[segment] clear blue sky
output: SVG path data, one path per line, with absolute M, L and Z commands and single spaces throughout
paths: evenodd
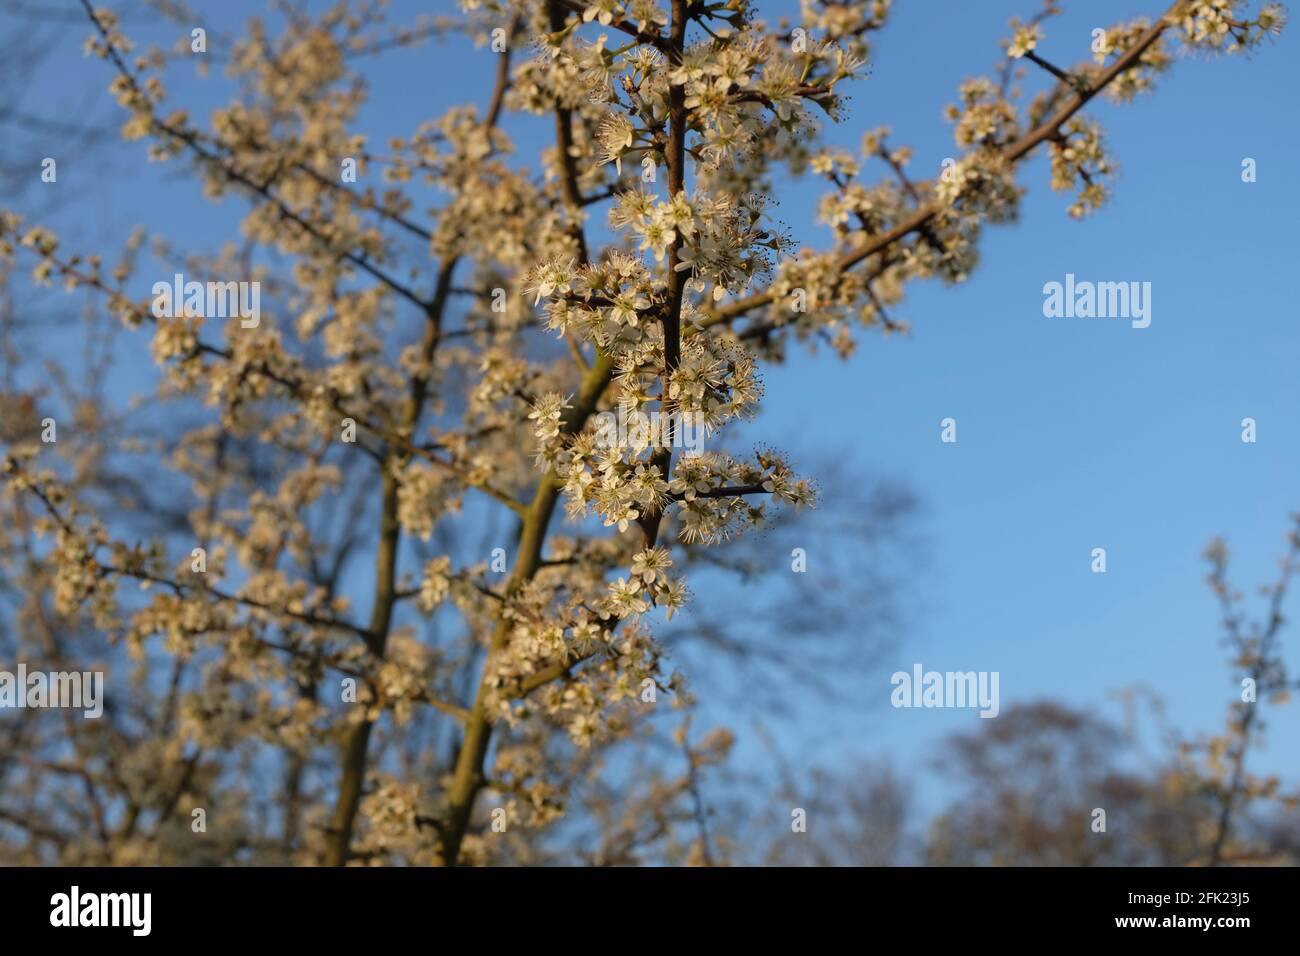
M 1211 535 L 1223 534 L 1234 552 L 1234 578 L 1246 590 L 1273 577 L 1291 512 L 1300 508 L 1300 427 L 1294 275 L 1300 141 L 1294 98 L 1300 79 L 1295 23 L 1288 33 L 1250 58 L 1180 58 L 1154 94 L 1125 107 L 1094 103 L 1122 169 L 1111 204 L 1081 224 L 1066 217 L 1067 196 L 1049 191 L 1045 159 L 1034 158 L 1021 179 L 1029 188 L 1019 224 L 986 230 L 981 268 L 962 287 L 914 286 L 894 315 L 913 323 L 910 337 L 866 337 L 851 361 L 795 353 L 787 366 L 767 369 L 765 411 L 750 432 L 811 460 L 831 451 L 848 464 L 905 478 L 922 498 L 930 559 L 923 577 L 912 583 L 905 641 L 849 706 L 836 705 L 830 729 L 804 707 L 779 725 L 781 745 L 801 762 L 886 752 L 914 772 L 938 737 L 979 723 L 973 712 L 891 710 L 888 674 L 921 661 L 928 669 L 1000 671 L 1002 706 L 1049 696 L 1117 717 L 1110 691 L 1145 684 L 1166 700 L 1170 721 L 1188 733 L 1218 729 L 1233 693 L 1200 552 Z M 871 77 L 855 86 L 849 118 L 829 138 L 855 149 L 863 130 L 887 122 L 894 142 L 915 148 L 914 170 L 930 170 L 956 151 L 941 112 L 963 79 L 990 71 L 1011 16 L 1033 14 L 1034 0 L 903 0 L 875 46 Z M 87 201 L 110 233 L 123 236 L 134 223 L 210 248 L 229 235 L 244 206 L 204 202 L 189 178 L 170 179 L 142 166 L 140 145 L 116 146 L 108 163 L 60 162 L 60 181 L 102 192 Z M 376 60 L 363 127 L 377 144 L 466 99 L 486 103 L 494 56 L 455 37 L 433 49 Z M 1081 279 L 1150 281 L 1153 288 L 1153 324 L 1143 331 L 1117 320 L 1044 318 L 1042 286 L 1071 272 Z M 46 63 L 28 94 L 28 108 L 80 114 L 85 90 L 108 84 L 108 68 L 76 52 L 89 27 L 71 24 L 61 54 Z M 1042 54 L 1066 66 L 1085 55 L 1091 28 L 1163 9 L 1157 0 L 1088 0 L 1047 23 Z M 812 219 L 821 183 L 803 181 L 780 190 L 777 214 L 803 242 L 825 246 L 828 236 Z M 1298 709 L 1274 711 L 1268 748 L 1257 765 L 1293 775 L 1300 757 Z M 171 100 L 201 118 L 226 98 L 223 82 L 171 82 Z M 549 132 L 544 123 L 511 125 L 525 155 Z M 852 573 L 841 561 L 813 560 L 808 576 Z M 1094 546 L 1108 551 L 1108 573 L 1094 576 L 1088 567 Z M 394 20 L 431 10 L 427 3 L 394 2 Z M 1240 420 L 1258 420 L 1258 444 L 1240 442 Z M 958 420 L 958 444 L 939 442 L 944 417 Z M 1292 667 L 1300 666 L 1300 628 L 1287 632 Z M 1257 160 L 1258 182 L 1241 183 L 1242 158 Z M 164 35 L 135 21 L 128 32 L 157 39 Z M 742 741 L 741 758 L 759 760 L 753 738 Z M 221 5 L 238 12 L 258 6 L 241 2 Z

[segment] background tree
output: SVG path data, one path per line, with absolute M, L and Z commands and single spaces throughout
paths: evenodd
M 1208 582 L 1224 614 L 1225 641 L 1232 650 L 1231 671 L 1240 696 L 1231 704 L 1224 732 L 1195 739 L 1167 722 L 1160 702 L 1137 688 L 1124 692 L 1128 714 L 1123 727 L 1106 717 L 1049 700 L 1014 705 L 971 731 L 952 735 L 933 758 L 934 768 L 955 785 L 954 794 L 932 819 L 921 821 L 909 798 L 909 782 L 887 765 L 815 771 L 811 789 L 789 779 L 763 802 L 766 807 L 793 807 L 814 794 L 808 813 L 819 822 L 798 840 L 772 839 L 783 821 L 766 819 L 752 829 L 728 830 L 717 839 L 762 848 L 758 858 L 790 865 L 883 865 L 918 862 L 946 866 L 1147 866 L 1296 865 L 1300 860 L 1295 841 L 1300 805 L 1293 782 L 1251 772 L 1248 759 L 1270 712 L 1289 703 L 1296 681 L 1288 676 L 1281 638 L 1284 600 L 1296 566 L 1297 532 L 1292 529 L 1276 581 L 1259 589 L 1267 605 L 1261 622 L 1247 622 L 1242 595 L 1227 583 L 1228 547 L 1216 537 L 1207 548 Z M 727 817 L 744 820 L 744 812 L 732 812 Z M 1143 702 L 1150 719 L 1140 719 Z

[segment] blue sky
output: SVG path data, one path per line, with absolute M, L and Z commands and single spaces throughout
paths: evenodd
M 899 647 L 849 703 L 836 703 L 829 726 L 812 701 L 778 726 L 781 746 L 800 763 L 883 753 L 913 772 L 940 737 L 981 723 L 972 711 L 892 710 L 888 674 L 918 662 L 933 670 L 999 670 L 1002 707 L 1047 696 L 1118 717 L 1111 691 L 1145 684 L 1167 701 L 1169 722 L 1189 734 L 1217 730 L 1234 692 L 1200 553 L 1211 535 L 1222 534 L 1234 552 L 1234 580 L 1247 591 L 1274 576 L 1291 512 L 1300 509 L 1294 279 L 1300 135 L 1293 99 L 1300 80 L 1294 27 L 1248 59 L 1181 57 L 1153 94 L 1126 106 L 1094 103 L 1121 169 L 1111 203 L 1083 223 L 1067 217 L 1068 196 L 1050 192 L 1044 157 L 1029 162 L 1020 180 L 1029 187 L 1019 224 L 986 229 L 980 266 L 962 286 L 914 285 L 894 315 L 913 324 L 908 337 L 865 336 L 852 360 L 793 352 L 788 365 L 767 368 L 764 412 L 749 432 L 812 462 L 831 453 L 847 465 L 904 478 L 922 499 L 929 561 L 909 589 L 908 628 Z M 852 149 L 869 127 L 891 125 L 891 143 L 912 145 L 918 178 L 957 152 L 941 113 L 963 79 L 991 71 L 1010 17 L 1034 13 L 1032 1 L 903 0 L 874 46 L 871 76 L 855 86 L 848 119 L 828 137 Z M 62 212 L 53 224 L 122 236 L 136 223 L 210 248 L 230 236 L 244 206 L 203 202 L 191 179 L 143 167 L 141 146 L 126 144 L 90 167 L 60 160 L 60 181 L 87 191 L 94 227 L 82 208 Z M 377 144 L 466 99 L 486 103 L 494 55 L 454 37 L 433 48 L 376 61 L 362 127 Z M 1069 273 L 1081 279 L 1150 281 L 1154 319 L 1141 331 L 1120 320 L 1044 318 L 1042 286 Z M 106 65 L 77 52 L 88 27 L 72 24 L 58 54 L 44 63 L 25 99 L 28 108 L 66 116 L 111 79 Z M 1090 0 L 1047 22 L 1041 54 L 1064 66 L 1084 57 L 1092 28 L 1162 10 L 1156 0 Z M 824 247 L 829 235 L 813 222 L 820 182 L 782 183 L 775 213 L 801 241 Z M 1294 705 L 1273 712 L 1268 745 L 1255 766 L 1294 775 L 1300 748 Z M 201 117 L 229 95 L 224 83 L 179 76 L 169 84 L 172 102 Z M 525 156 L 548 132 L 545 123 L 511 122 Z M 805 585 L 853 569 L 813 557 Z M 1258 443 L 1242 444 L 1240 422 L 1247 415 L 1258 420 Z M 429 10 L 426 4 L 394 2 L 395 21 Z M 940 443 L 940 420 L 957 419 L 958 443 Z M 742 737 L 741 758 L 762 765 L 759 743 Z M 1107 574 L 1089 571 L 1094 547 L 1107 549 Z M 1257 183 L 1239 178 L 1245 156 L 1257 160 Z M 173 36 L 136 22 L 127 31 L 154 39 Z M 1300 667 L 1300 632 L 1291 630 L 1289 662 Z M 140 382 L 140 368 L 122 367 L 122 381 Z

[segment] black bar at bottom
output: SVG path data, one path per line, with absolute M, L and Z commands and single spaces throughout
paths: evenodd
M 919 932 L 926 940 L 1034 942 L 1108 935 L 1185 941 L 1195 934 L 1219 944 L 1297 931 L 1297 870 L 1274 868 L 1192 869 L 809 869 L 621 870 L 547 869 L 427 870 L 405 869 L 7 869 L 0 869 L 0 908 L 5 944 L 78 935 L 127 944 L 291 941 L 298 944 L 394 941 L 414 936 L 436 946 L 469 933 L 487 945 L 535 944 L 555 932 L 555 941 L 641 939 L 652 947 L 668 941 L 689 924 L 703 936 L 732 941 L 777 930 L 825 941 L 829 932 Z M 602 928 L 616 936 L 588 936 Z

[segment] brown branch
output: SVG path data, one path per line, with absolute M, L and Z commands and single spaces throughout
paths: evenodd
M 158 118 L 154 113 L 150 104 L 149 115 L 151 128 L 168 136 L 187 146 L 194 154 L 234 182 L 263 197 L 276 211 L 283 221 L 292 222 L 318 242 L 328 253 L 341 257 L 364 271 L 399 295 L 426 311 L 431 305 L 408 287 L 371 263 L 367 257 L 358 255 L 350 250 L 333 248 L 330 240 L 317 226 L 294 211 L 269 188 L 279 173 L 269 178 L 266 182 L 257 182 L 204 145 L 195 131 L 178 128 Z M 88 0 L 81 0 L 86 12 L 100 33 L 110 58 L 121 75 L 129 84 L 134 95 L 143 103 L 149 101 L 95 13 Z
M 401 530 L 397 516 L 399 483 L 395 470 L 385 465 L 382 485 L 380 542 L 376 560 L 375 601 L 370 630 L 374 636 L 373 653 L 383 656 L 397 599 L 396 566 Z M 367 764 L 368 745 L 373 723 L 364 719 L 352 729 L 345 744 L 339 792 L 328 836 L 326 864 L 343 867 L 349 858 L 351 837 Z M 453 256 L 443 262 L 438 278 L 434 297 L 429 307 L 421 353 L 426 372 L 413 376 L 404 424 L 400 431 L 407 444 L 417 428 L 427 396 L 434 355 L 441 339 L 442 316 L 453 284 L 452 280 L 457 258 Z M 498 120 L 506 86 L 509 82 L 508 44 L 502 58 L 488 116 L 488 135 Z M 466 719 L 467 735 L 475 724 L 474 719 Z
M 760 483 L 746 485 L 726 487 L 719 487 L 693 493 L 693 498 L 710 498 L 741 497 L 756 494 L 772 493 Z M 686 492 L 678 492 L 669 495 L 670 500 L 677 501 L 689 500 Z
M 511 624 L 503 617 L 494 631 L 488 655 L 483 665 L 476 696 L 455 763 L 444 825 L 439 831 L 438 864 L 452 867 L 458 862 L 461 844 L 469 824 L 474 802 L 484 783 L 483 767 L 492 732 L 489 703 L 492 692 L 489 679 L 496 655 L 502 652 L 508 643 Z M 552 468 L 540 481 L 521 528 L 518 556 L 506 590 L 507 595 L 512 595 L 530 581 L 542 565 L 542 551 L 548 528 L 558 500 L 560 481 Z M 585 377 L 574 404 L 565 410 L 561 423 L 562 434 L 571 435 L 580 430 L 595 409 L 598 401 L 613 377 L 615 366 L 608 354 L 601 353 Z
M 1085 82 L 1082 78 L 1069 74 L 1048 61 L 1040 57 L 1031 50 L 1025 52 L 1024 57 L 1037 65 L 1054 76 L 1064 84 L 1077 89 Z
M 1014 165 L 1040 144 L 1056 135 L 1063 125 L 1121 74 L 1138 65 L 1142 56 L 1174 21 L 1187 0 L 1177 0 L 1158 21 L 1144 32 L 1137 42 L 1100 75 L 1092 85 L 1076 91 L 1070 99 L 1037 127 L 1002 152 L 1002 159 Z M 841 270 L 847 270 L 925 226 L 942 210 L 936 205 L 930 204 L 923 207 L 888 231 L 841 255 L 838 265 Z M 775 292 L 769 289 L 716 309 L 709 309 L 700 324 L 701 329 L 729 323 L 755 309 L 775 301 Z
M 561 182 L 565 207 L 570 217 L 570 231 L 578 246 L 580 264 L 585 265 L 589 260 L 586 238 L 582 225 L 584 200 L 579 188 L 579 171 L 577 167 L 577 159 L 573 154 L 575 147 L 572 125 L 572 111 L 562 105 L 557 97 L 555 105 L 556 146 L 561 173 Z M 563 6 L 553 0 L 549 4 L 549 16 L 552 31 L 562 30 L 566 18 Z
M 660 33 L 644 31 L 622 18 L 616 17 L 611 20 L 609 26 L 632 37 L 641 43 L 649 45 L 663 52 L 668 52 L 669 44 Z M 556 5 L 581 16 L 585 11 L 587 4 L 573 0 L 555 0 Z
M 668 297 L 662 321 L 664 342 L 664 362 L 660 383 L 660 403 L 662 411 L 667 412 L 671 394 L 671 379 L 681 360 L 681 318 L 687 275 L 685 270 L 678 270 L 683 237 L 676 233 L 668 249 L 667 266 Z M 670 201 L 685 190 L 685 147 L 687 116 L 684 86 L 672 83 L 668 90 L 669 124 L 668 142 L 665 157 L 668 168 L 668 191 Z M 681 63 L 685 47 L 685 33 L 689 17 L 687 0 L 672 0 L 671 36 L 668 57 L 671 64 Z M 655 511 L 640 518 L 645 546 L 650 548 L 656 541 L 662 517 L 662 511 Z M 667 482 L 670 478 L 673 453 L 671 435 L 664 448 L 654 454 L 653 465 Z
M 1289 550 L 1285 557 L 1279 578 L 1271 590 L 1267 622 L 1256 647 L 1250 652 L 1248 640 L 1241 635 L 1238 618 L 1234 611 L 1232 597 L 1220 567 L 1215 579 L 1229 634 L 1239 655 L 1250 653 L 1251 663 L 1248 673 L 1256 685 L 1256 702 L 1247 707 L 1236 722 L 1237 739 L 1230 755 L 1232 773 L 1229 784 L 1220 797 L 1220 811 L 1215 823 L 1215 833 L 1209 853 L 1209 866 L 1218 866 L 1224 864 L 1235 811 L 1244 802 L 1241 798 L 1246 778 L 1245 761 L 1253 740 L 1252 736 L 1260 706 L 1259 698 L 1265 691 L 1260 687 L 1271 664 L 1277 634 L 1285 622 L 1282 607 L 1291 580 L 1300 568 L 1300 516 L 1291 534 Z

